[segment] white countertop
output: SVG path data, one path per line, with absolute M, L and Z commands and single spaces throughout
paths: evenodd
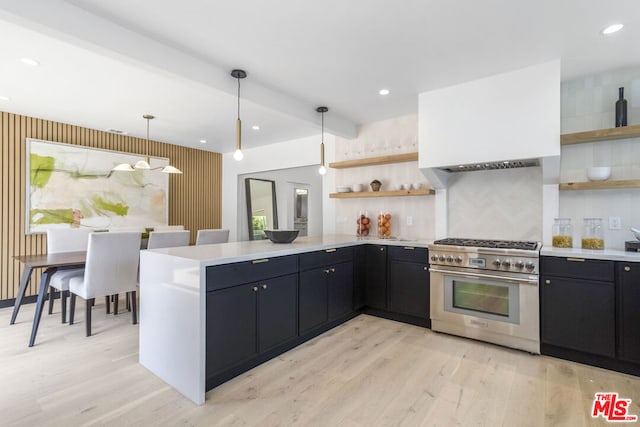
M 217 265 L 251 260 L 268 257 L 283 256 L 332 248 L 353 246 L 364 244 L 377 244 L 401 246 L 424 247 L 433 242 L 432 240 L 416 240 L 358 239 L 354 236 L 346 235 L 326 235 L 328 236 L 299 237 L 290 244 L 275 244 L 268 240 L 231 242 L 227 243 L 195 246 L 155 249 L 149 251 L 197 261 L 204 265 Z
M 543 246 L 540 255 L 543 256 L 570 257 L 589 259 L 605 260 L 629 262 L 640 262 L 640 253 L 613 249 L 607 249 L 599 250 L 575 248 L 557 248 L 549 246 Z

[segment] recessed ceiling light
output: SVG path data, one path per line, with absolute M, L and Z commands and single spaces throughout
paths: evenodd
M 380 89 L 378 93 L 383 96 L 385 96 L 389 94 L 391 92 L 387 89 Z
M 10 99 L 9 97 L 0 95 L 0 100 L 3 101 L 9 101 Z
M 37 66 L 40 64 L 39 61 L 36 60 L 31 58 L 23 57 L 22 59 L 21 57 L 21 62 L 22 62 L 27 65 L 33 66 Z
M 207 143 L 207 140 L 203 139 L 200 139 L 199 142 L 204 144 Z
M 617 23 L 619 24 L 614 24 L 607 27 L 602 30 L 601 33 L 605 35 L 611 34 L 620 31 L 624 26 L 625 25 Z
M 254 130 L 260 130 L 260 126 L 256 125 L 253 125 L 252 128 Z

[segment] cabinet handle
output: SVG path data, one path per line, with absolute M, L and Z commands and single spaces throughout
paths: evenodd
M 257 264 L 269 262 L 269 259 L 256 259 L 258 260 L 253 260 L 252 262 L 253 264 Z
M 416 247 L 406 246 L 403 248 L 406 250 L 414 250 L 415 248 Z
M 324 271 L 323 269 L 324 273 L 329 274 L 330 272 L 330 270 L 329 269 L 325 269 Z
M 380 251 L 384 251 L 384 247 L 380 247 Z
M 551 283 L 551 280 L 547 279 L 546 281 L 545 279 L 545 284 L 548 285 L 552 284 Z
M 262 289 L 267 289 L 268 285 L 267 287 L 267 284 L 262 284 Z
M 567 258 L 567 261 L 574 262 L 584 262 L 585 260 L 586 259 L 578 258 Z
M 326 249 L 325 252 L 328 253 L 336 252 L 337 250 L 336 248 L 332 248 L 330 249 Z
M 252 291 L 257 292 L 258 291 L 258 287 L 254 287 L 256 286 L 252 287 Z
M 330 272 L 333 273 L 336 271 L 335 268 L 330 268 Z
M 628 272 L 632 270 L 631 269 L 629 266 L 625 266 L 624 269 L 624 271 Z

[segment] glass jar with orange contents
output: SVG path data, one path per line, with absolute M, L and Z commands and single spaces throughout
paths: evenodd
M 364 211 L 359 211 L 358 213 L 356 222 L 357 226 L 357 238 L 360 239 L 364 238 L 368 236 L 370 231 L 371 225 L 370 219 L 366 210 Z
M 378 220 L 377 224 L 378 226 L 378 237 L 383 239 L 392 237 L 391 229 L 392 225 L 392 215 L 387 211 L 381 211 L 378 216 Z

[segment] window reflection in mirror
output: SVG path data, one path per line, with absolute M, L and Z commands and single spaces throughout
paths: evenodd
M 308 226 L 308 194 L 309 190 L 306 188 L 294 188 L 294 229 L 299 230 L 299 236 L 307 236 L 308 232 L 307 228 Z
M 252 178 L 246 178 L 245 182 L 247 205 L 247 216 L 249 236 L 249 240 L 262 240 L 266 238 L 264 231 L 266 229 L 278 229 L 277 209 L 275 187 L 275 182 L 271 180 L 267 180 Z

